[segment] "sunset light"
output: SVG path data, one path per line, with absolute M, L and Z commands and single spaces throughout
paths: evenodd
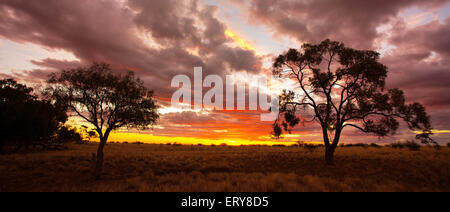
M 450 0 L 403 1 L 366 0 L 65 0 L 0 0 L 0 191 L 135 192 L 185 192 L 148 198 L 151 206 L 143 210 L 182 211 L 186 209 L 218 211 L 239 209 L 265 211 L 281 211 L 278 206 L 285 204 L 298 210 L 302 197 L 287 198 L 258 192 L 398 192 L 450 192 Z M 200 195 L 188 192 L 241 192 L 236 194 Z
M 225 35 L 230 38 L 235 42 L 243 49 L 247 50 L 256 51 L 250 44 L 238 35 L 230 30 L 228 28 L 225 32 Z

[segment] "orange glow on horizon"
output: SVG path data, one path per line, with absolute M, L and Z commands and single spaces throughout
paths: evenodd
M 120 132 L 116 133 L 112 133 L 109 139 L 109 142 L 116 142 L 123 143 L 127 142 L 130 143 L 134 143 L 139 142 L 149 144 L 170 144 L 195 145 L 201 144 L 204 145 L 220 145 L 225 144 L 229 146 L 254 145 L 266 145 L 270 146 L 277 145 L 292 145 L 297 143 L 297 141 L 287 141 L 265 140 L 249 140 L 236 138 L 234 139 L 230 138 L 218 139 L 198 138 L 192 137 L 178 137 L 160 136 L 156 136 L 151 134 L 131 133 L 125 133 Z M 310 143 L 315 143 L 314 141 Z

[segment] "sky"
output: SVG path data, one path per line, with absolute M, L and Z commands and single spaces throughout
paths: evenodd
M 297 127 L 292 134 L 279 141 L 273 141 L 270 136 L 272 122 L 260 122 L 258 111 L 181 110 L 170 105 L 170 99 L 176 88 L 171 88 L 171 78 L 180 74 L 192 76 L 194 67 L 202 66 L 205 75 L 245 74 L 251 81 L 252 76 L 268 73 L 275 57 L 291 48 L 298 48 L 304 43 L 317 43 L 327 38 L 340 41 L 353 48 L 378 50 L 382 55 L 381 62 L 389 68 L 387 87 L 404 89 L 408 101 L 424 103 L 432 119 L 433 126 L 436 130 L 435 140 L 442 143 L 450 142 L 450 0 L 373 0 L 369 1 L 347 0 L 159 0 L 0 0 L 0 78 L 12 78 L 38 88 L 52 72 L 88 65 L 95 61 L 109 62 L 116 72 L 134 71 L 145 83 L 148 88 L 154 90 L 160 107 L 161 118 L 153 130 L 144 131 L 122 130 L 114 133 L 111 140 L 132 142 L 137 141 L 164 143 L 217 144 L 226 143 L 232 145 L 304 141 L 321 142 L 320 128 L 313 124 Z M 404 127 L 394 136 L 381 139 L 348 129 L 342 139 L 344 143 L 377 142 L 384 143 L 413 138 L 414 134 Z

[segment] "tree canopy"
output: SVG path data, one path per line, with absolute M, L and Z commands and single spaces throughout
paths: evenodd
M 101 168 L 103 161 L 103 149 L 112 131 L 123 127 L 145 129 L 156 123 L 159 116 L 157 112 L 158 107 L 153 98 L 153 91 L 148 90 L 140 79 L 135 77 L 134 72 L 129 72 L 125 74 L 114 74 L 108 64 L 104 63 L 95 63 L 89 67 L 85 67 L 69 70 L 64 70 L 60 73 L 53 73 L 48 81 L 50 85 L 46 90 L 46 96 L 52 99 L 58 104 L 62 105 L 74 114 L 80 117 L 85 121 L 92 124 L 99 136 L 100 142 L 99 148 L 97 154 L 97 162 L 95 174 L 97 178 L 100 177 Z

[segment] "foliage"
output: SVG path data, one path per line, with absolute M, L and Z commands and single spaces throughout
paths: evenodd
M 395 134 L 399 127 L 399 119 L 405 120 L 411 130 L 419 130 L 423 133 L 417 135 L 417 139 L 425 143 L 434 143 L 430 137 L 432 130 L 430 119 L 424 107 L 420 103 L 407 104 L 403 92 L 399 89 L 391 89 L 387 90 L 385 86 L 388 73 L 387 67 L 379 62 L 380 54 L 374 51 L 357 50 L 346 47 L 340 42 L 326 40 L 317 45 L 304 44 L 300 50 L 292 49 L 275 59 L 273 74 L 279 77 L 292 79 L 298 82 L 299 89 L 294 91 L 283 91 L 280 97 L 280 115 L 274 126 L 273 136 L 280 136 L 284 132 L 289 133 L 295 126 L 309 122 L 317 122 L 322 128 L 324 143 L 327 149 L 326 159 L 328 163 L 333 163 L 333 154 L 339 142 L 343 130 L 348 127 L 355 128 L 363 132 L 383 137 Z M 305 112 L 300 116 L 301 111 Z
M 83 137 L 88 139 L 87 142 L 91 142 L 91 139 L 96 138 L 98 138 L 97 131 L 96 133 L 95 129 L 88 129 L 90 128 L 84 125 L 82 125 L 81 128 L 81 132 L 84 136 Z
M 361 147 L 365 148 L 369 147 L 369 144 L 359 143 L 355 144 L 343 144 L 339 146 L 344 147 Z
M 393 148 L 400 149 L 404 148 L 405 146 L 403 143 L 399 142 L 395 142 L 390 145 L 389 146 Z
M 375 143 L 371 143 L 370 146 L 371 147 L 380 148 L 383 147 Z
M 416 151 L 420 150 L 421 147 L 422 146 L 414 141 L 407 141 L 403 143 L 401 142 L 396 142 L 391 144 L 390 147 L 394 148 L 399 149 L 407 148 L 412 151 Z M 436 144 L 434 147 L 436 148 Z
M 151 125 L 155 124 L 158 118 L 157 109 L 158 108 L 153 98 L 153 92 L 148 90 L 140 79 L 135 77 L 133 71 L 123 75 L 114 74 L 108 64 L 102 63 L 94 63 L 91 67 L 80 68 L 69 70 L 64 70 L 59 74 L 53 73 L 48 81 L 50 85 L 46 90 L 45 95 L 58 104 L 62 105 L 70 111 L 83 119 L 92 125 L 99 136 L 100 144 L 97 153 L 97 161 L 94 176 L 99 179 L 103 162 L 103 149 L 111 132 L 114 130 L 125 127 L 132 128 L 146 129 Z
M 38 144 L 45 144 L 51 141 L 53 137 L 62 124 L 66 122 L 67 118 L 64 108 L 57 104 L 53 104 L 49 101 L 41 100 L 32 94 L 33 89 L 18 83 L 12 79 L 0 80 L 0 117 L 2 117 L 0 124 L 0 145 L 2 146 L 7 142 L 16 146 L 20 147 Z
M 82 139 L 82 135 L 78 132 L 76 128 L 65 126 L 61 126 L 63 127 L 60 127 L 56 134 L 55 140 L 56 139 L 58 142 L 65 143 L 73 142 L 78 143 L 82 143 L 83 137 Z
M 405 145 L 409 150 L 414 151 L 419 151 L 421 147 L 419 144 L 413 141 L 407 141 L 405 144 Z

